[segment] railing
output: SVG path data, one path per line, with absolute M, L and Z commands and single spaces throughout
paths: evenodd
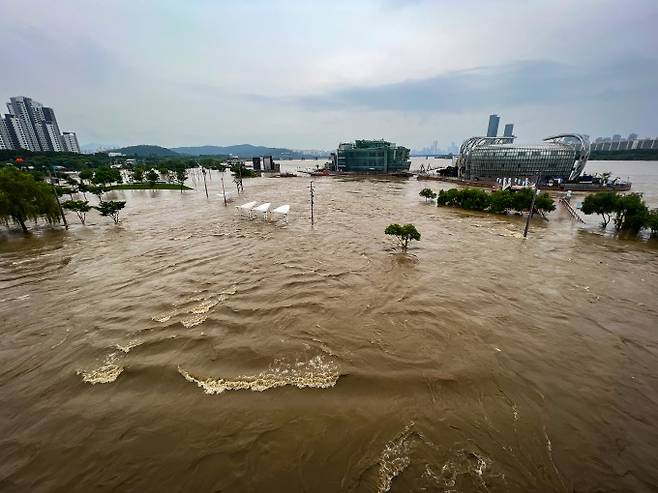
M 566 209 L 575 221 L 582 223 L 586 223 L 585 222 L 576 210 L 565 197 L 560 197 L 559 201 Z

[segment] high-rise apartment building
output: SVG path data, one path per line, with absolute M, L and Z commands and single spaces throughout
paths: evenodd
M 80 149 L 76 134 L 75 132 L 64 132 L 62 135 L 63 145 L 65 152 L 81 153 Z
M 506 124 L 504 128 L 504 132 L 503 136 L 506 137 L 511 137 L 513 136 L 513 132 L 514 124 L 509 123 L 511 124 Z
M 500 118 L 497 114 L 492 114 L 489 118 L 488 128 L 487 133 L 487 137 L 496 137 L 497 135 Z
M 65 139 L 60 131 L 53 108 L 43 106 L 40 102 L 27 97 L 20 96 L 11 98 L 7 105 L 9 112 L 4 119 L 0 118 L 0 148 L 15 149 L 23 149 L 33 151 L 70 152 L 80 152 L 79 147 L 75 133 Z

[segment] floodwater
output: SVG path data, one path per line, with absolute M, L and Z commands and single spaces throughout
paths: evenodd
M 165 491 L 368 492 L 401 491 L 655 491 L 658 487 L 658 265 L 656 240 L 621 240 L 598 231 L 595 218 L 586 226 L 573 224 L 563 210 L 550 214 L 550 222 L 534 221 L 528 239 L 522 240 L 523 218 L 471 213 L 428 205 L 417 194 L 428 182 L 400 180 L 315 178 L 315 226 L 309 220 L 309 178 L 245 180 L 245 193 L 227 209 L 219 196 L 219 174 L 208 180 L 209 200 L 196 176 L 195 191 L 120 191 L 111 194 L 128 202 L 119 225 L 91 213 L 87 227 L 73 223 L 70 229 L 38 227 L 30 238 L 4 231 L 0 239 L 0 490 L 12 492 Z M 291 205 L 289 224 L 240 217 L 232 205 L 253 200 Z M 414 222 L 423 236 L 406 255 L 398 253 L 383 232 L 390 222 Z M 648 178 L 647 197 L 657 197 L 658 180 L 652 163 L 592 163 L 605 169 L 638 167 Z M 305 163 L 285 163 L 292 169 Z

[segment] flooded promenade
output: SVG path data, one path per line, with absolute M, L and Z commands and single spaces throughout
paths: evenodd
M 310 227 L 307 178 L 244 180 L 245 194 L 238 200 L 292 204 L 289 225 L 246 219 L 222 203 L 218 173 L 209 180 L 210 200 L 199 183 L 194 191 L 115 191 L 108 195 L 128 202 L 118 226 L 94 213 L 83 228 L 71 217 L 71 229 L 38 227 L 30 238 L 0 232 L 0 491 L 154 491 L 382 492 L 387 491 L 654 491 L 658 482 L 658 248 L 655 241 L 625 240 L 598 233 L 594 216 L 585 227 L 575 225 L 563 210 L 550 214 L 550 222 L 534 221 L 528 240 L 522 240 L 523 218 L 472 213 L 425 204 L 417 193 L 428 183 L 406 180 L 315 178 L 315 227 Z M 609 170 L 634 182 L 634 191 L 644 191 L 649 207 L 658 207 L 658 163 L 590 163 L 586 171 Z M 405 256 L 395 252 L 383 229 L 391 222 L 414 223 L 423 236 Z

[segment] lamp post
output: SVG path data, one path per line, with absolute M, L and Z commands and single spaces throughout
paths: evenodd
M 540 172 L 538 169 L 536 179 L 535 186 L 533 190 L 533 194 L 529 213 L 526 222 L 524 230 L 523 237 L 526 238 L 528 233 L 529 225 L 533 215 L 536 197 L 539 192 L 539 188 L 538 188 L 540 176 Z
M 312 227 L 314 224 L 314 194 L 313 181 L 311 181 L 310 184 L 310 203 L 311 219 Z

